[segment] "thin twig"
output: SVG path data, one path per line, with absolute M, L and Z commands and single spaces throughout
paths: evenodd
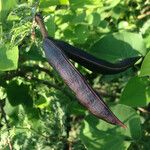
M 141 107 L 137 107 L 139 108 L 137 109 L 143 113 L 150 113 L 150 112 L 145 109 Z
M 8 136 L 7 140 L 8 146 L 9 144 L 9 149 L 12 150 L 13 150 L 12 143 L 11 145 L 10 138 Z
M 141 14 L 143 14 L 147 11 L 150 10 L 150 6 L 147 6 L 145 7 L 141 10 Z
M 138 16 L 137 15 L 137 19 L 139 19 L 139 20 L 144 18 L 150 15 L 150 11 L 146 12 L 145 13 Z

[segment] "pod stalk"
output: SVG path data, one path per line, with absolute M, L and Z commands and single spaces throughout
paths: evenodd
M 35 20 L 39 26 L 40 28 L 43 39 L 48 37 L 48 31 L 47 31 L 43 21 L 43 18 L 40 13 L 37 13 L 35 16 Z

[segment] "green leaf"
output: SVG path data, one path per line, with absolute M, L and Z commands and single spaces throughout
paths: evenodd
M 94 26 L 98 26 L 99 25 L 101 20 L 100 15 L 101 14 L 95 13 L 91 13 L 93 14 L 89 14 L 87 17 L 87 19 L 88 23 Z
M 77 0 L 70 0 L 71 8 L 77 9 L 78 8 L 83 8 L 85 6 L 83 5 L 89 4 L 89 1 L 91 0 L 83 0 L 85 1 Z
M 37 46 L 34 42 L 31 46 L 29 51 L 28 52 L 24 52 L 24 54 L 23 54 L 25 59 L 30 60 L 41 61 L 45 61 L 45 59 L 42 55 L 42 52 L 40 48 L 39 50 L 38 44 Z
M 150 46 L 150 33 L 149 35 L 150 30 L 150 28 L 148 32 L 147 30 L 147 35 L 144 39 L 144 41 L 146 45 L 146 46 L 149 50 Z
M 47 8 L 51 6 L 58 5 L 60 4 L 59 0 L 40 0 L 40 8 Z
M 89 31 L 87 26 L 86 25 L 82 25 L 80 24 L 76 26 L 75 29 L 75 37 L 74 42 L 82 44 L 83 42 L 84 44 L 87 39 Z
M 123 91 L 121 97 L 120 103 L 128 105 L 133 107 L 146 106 L 150 100 L 150 88 L 148 86 L 149 83 L 147 78 L 143 78 L 135 77 L 131 79 L 130 79 Z
M 16 106 L 20 104 L 21 104 L 32 107 L 33 106 L 33 102 L 31 96 L 29 94 L 29 86 L 27 85 L 22 84 L 18 85 L 19 84 L 15 81 L 11 81 L 13 82 L 10 82 L 6 89 L 7 95 L 9 101 L 12 106 Z
M 4 109 L 6 113 L 9 117 L 16 116 L 16 114 L 18 114 L 19 107 L 17 106 L 12 106 L 6 98 Z M 17 118 L 18 118 L 18 117 L 17 116 Z
M 11 47 L 7 45 L 5 45 L 7 46 L 3 45 L 1 46 L 0 47 L 0 71 L 6 71 L 13 70 L 17 69 L 18 65 L 18 59 L 19 55 L 18 48 L 17 46 Z
M 141 69 L 140 76 L 149 76 L 150 74 L 150 52 L 149 52 L 144 59 L 144 60 L 142 64 Z
M 97 6 L 100 6 L 98 7 L 103 6 L 103 2 L 95 0 L 90 1 L 92 0 L 83 0 L 85 1 L 81 0 L 69 0 L 70 4 L 71 4 L 71 8 L 74 9 L 83 8 L 81 9 L 85 8 L 85 7 L 90 9 L 91 7 L 92 6 L 93 7 L 94 5 L 97 9 Z
M 47 8 L 51 6 L 60 5 L 68 5 L 69 4 L 69 0 L 40 0 L 40 8 Z
M 105 7 L 112 8 L 116 6 L 116 5 L 120 3 L 120 0 L 108 0 L 104 1 L 104 3 Z
M 142 36 L 136 33 L 124 32 L 119 32 L 121 33 L 116 33 L 108 35 L 99 40 L 92 46 L 90 50 L 91 54 L 92 54 L 97 57 L 103 59 L 105 59 L 112 62 L 119 61 L 117 60 L 127 58 L 129 57 L 133 57 L 139 55 L 140 53 L 144 56 L 146 51 L 145 46 L 143 41 Z
M 80 24 L 84 22 L 85 22 L 86 14 L 85 11 L 81 12 L 75 15 L 76 14 L 72 15 L 73 18 L 69 20 L 70 23 L 70 20 L 72 24 Z M 81 24 L 81 26 L 82 26 L 82 25 Z M 82 32 L 81 31 L 81 33 L 82 33 Z
M 7 97 L 10 105 L 14 108 L 18 106 L 20 107 L 18 108 L 22 108 L 22 109 L 27 115 L 28 119 L 32 120 L 39 119 L 39 114 L 38 109 L 33 107 L 33 103 L 32 98 L 29 93 L 29 86 L 24 84 L 20 84 L 20 86 L 16 81 L 12 81 L 12 83 L 11 81 L 7 87 L 6 86 Z
M 47 28 L 48 32 L 50 36 L 54 37 L 55 33 L 56 28 L 55 30 L 56 26 L 54 22 L 54 16 L 53 18 L 50 14 L 47 18 L 46 16 L 46 21 L 45 25 Z
M 9 12 L 17 3 L 17 1 L 15 0 L 0 0 L 0 22 L 2 22 L 7 19 L 7 16 Z
M 59 0 L 61 5 L 68 5 L 69 4 L 69 0 Z
M 37 108 L 41 108 L 41 109 L 46 107 L 48 104 L 47 97 L 44 95 L 39 95 L 39 98 L 35 100 L 34 104 Z
M 123 128 L 112 125 L 109 124 L 91 115 L 87 116 L 87 117 L 84 122 L 83 122 L 81 131 L 80 136 L 81 139 L 87 148 L 87 149 L 94 150 L 105 150 L 109 149 L 114 150 L 118 149 L 121 150 L 126 150 L 133 141 L 139 139 L 141 136 L 141 132 L 140 119 L 139 115 L 137 115 L 136 111 L 130 107 L 123 105 L 119 104 L 111 108 L 113 111 L 119 119 L 120 119 L 127 125 L 127 129 L 123 129 Z
M 69 103 L 67 104 L 69 104 L 67 109 L 68 113 L 72 115 L 81 116 L 81 115 L 84 116 L 86 111 L 88 111 L 84 108 L 86 107 L 84 107 L 78 102 L 76 98 L 74 98 L 73 101 L 72 101 Z

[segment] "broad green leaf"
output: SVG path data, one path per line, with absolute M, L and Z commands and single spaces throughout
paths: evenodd
M 18 123 L 19 117 L 19 107 L 21 106 L 12 106 L 9 102 L 7 98 L 5 101 L 5 103 L 4 110 L 7 116 L 9 116 L 9 125 L 11 122 L 11 125 L 14 125 Z
M 4 89 L 1 85 L 0 88 L 0 103 L 2 99 L 3 101 L 6 97 L 5 87 Z
M 23 105 L 19 105 L 13 106 L 7 99 L 5 105 L 4 109 L 7 116 L 8 114 L 10 123 L 15 125 L 25 118 L 26 117 L 31 120 L 34 125 L 34 128 L 36 124 L 39 119 L 39 114 L 38 109 L 34 108 L 30 106 L 31 107 L 24 107 Z
M 110 34 L 97 41 L 91 48 L 90 51 L 93 55 L 99 58 L 105 59 L 112 62 L 118 61 L 120 59 L 129 58 L 127 57 L 132 57 L 136 56 L 140 54 L 145 55 L 146 50 L 145 47 L 143 40 L 141 36 L 142 35 L 140 35 L 136 33 L 125 32 L 122 32 L 118 33 Z
M 147 33 L 147 35 L 144 39 L 145 45 L 146 43 L 146 48 L 150 48 L 150 33 L 149 35 L 150 31 L 150 27 L 149 30 Z
M 68 5 L 69 4 L 69 0 L 59 0 L 60 4 L 63 5 Z
M 19 56 L 18 51 L 18 47 L 16 46 L 12 47 L 8 45 L 4 46 L 6 45 L 2 45 L 1 47 L 0 45 L 0 71 L 6 71 L 13 70 L 17 69 L 18 65 L 18 56 L 19 58 L 18 54 Z
M 123 128 L 112 125 L 109 124 L 103 121 L 98 119 L 95 117 L 91 115 L 87 116 L 87 117 L 83 123 L 80 135 L 80 137 L 82 141 L 89 150 L 105 150 L 109 149 L 114 150 L 120 149 L 118 150 L 127 150 L 127 149 L 131 143 L 132 142 L 140 138 L 141 136 L 141 132 L 140 119 L 139 115 L 137 115 L 136 111 L 130 107 L 123 105 L 119 104 L 113 107 L 112 108 L 113 112 L 115 113 L 117 117 L 121 120 L 127 125 L 127 129 L 123 129 Z
M 56 26 L 54 22 L 54 17 L 53 17 L 49 15 L 50 16 L 46 17 L 46 23 L 45 24 L 47 28 L 48 32 L 50 36 L 54 37 L 55 33 L 56 28 L 55 30 Z
M 47 8 L 51 6 L 60 5 L 68 5 L 69 4 L 69 0 L 40 0 L 40 8 Z
M 74 97 L 72 101 L 69 103 L 68 104 L 68 108 L 67 109 L 68 113 L 72 115 L 81 116 L 81 115 L 84 116 L 87 110 L 86 111 L 85 107 L 82 106 L 75 97 Z
M 30 120 L 38 119 L 39 115 L 38 109 L 33 107 L 33 101 L 31 95 L 29 93 L 29 86 L 24 84 L 20 84 L 20 85 L 15 81 L 11 81 L 13 82 L 10 82 L 6 88 L 7 96 L 9 103 L 12 107 L 19 106 L 20 109 L 22 107 L 21 111 L 22 109 L 27 115 Z
M 83 43 L 87 40 L 88 35 L 89 31 L 87 26 L 85 25 L 80 24 L 76 26 L 75 29 L 75 33 L 74 42 L 82 44 Z
M 105 7 L 112 8 L 116 6 L 120 1 L 121 0 L 108 0 L 104 1 L 104 3 Z
M 81 13 L 71 16 L 73 17 L 71 23 L 76 24 L 80 24 L 84 22 L 85 21 L 86 13 L 84 12 L 79 12 Z
M 9 101 L 12 106 L 16 106 L 20 104 L 21 104 L 32 107 L 33 105 L 32 99 L 29 93 L 29 86 L 23 84 L 19 85 L 18 84 L 17 82 L 13 81 L 11 82 L 10 82 L 6 89 L 7 95 Z
M 83 0 L 85 1 L 81 0 L 69 0 L 70 4 L 71 4 L 71 8 L 74 9 L 82 8 L 83 9 L 85 7 L 91 9 L 89 8 L 93 7 L 97 8 L 97 6 L 100 6 L 98 7 L 103 6 L 103 2 L 102 1 L 94 0 Z
M 9 99 L 7 99 L 6 98 L 5 105 L 4 109 L 6 113 L 9 117 L 16 116 L 17 113 L 18 115 L 18 108 L 19 110 L 18 106 L 12 106 L 8 100 Z M 17 118 L 18 118 L 18 117 L 17 116 Z
M 113 9 L 111 9 L 111 16 L 112 16 L 112 18 L 114 18 L 115 19 L 118 20 L 120 17 L 122 17 L 125 13 L 126 10 L 123 5 L 119 4 L 116 7 L 113 7 Z M 123 29 L 126 29 L 126 28 L 123 28 Z M 122 23 L 123 21 L 121 21 Z M 125 21 L 124 21 L 125 22 Z M 119 24 L 120 24 L 120 23 Z M 119 25 L 120 26 L 120 25 Z M 120 27 L 119 28 L 120 28 Z
M 129 25 L 127 21 L 122 21 L 118 24 L 118 28 L 121 29 L 126 29 L 130 26 Z
M 149 85 L 148 79 L 146 78 L 135 77 L 130 80 L 129 81 L 123 91 L 122 94 L 121 98 L 120 103 L 128 105 L 133 107 L 146 106 L 150 101 L 150 89 L 148 83 Z
M 17 4 L 17 0 L 0 0 L 0 22 L 2 22 L 7 19 L 7 16 L 10 10 Z
M 40 8 L 47 8 L 51 6 L 58 5 L 60 4 L 59 0 L 40 0 Z
M 71 8 L 77 9 L 78 8 L 83 8 L 87 3 L 88 5 L 90 0 L 80 1 L 82 0 L 70 0 Z
M 149 32 L 150 26 L 150 19 L 149 19 L 145 22 L 144 23 L 140 30 L 142 33 L 142 34 L 146 34 L 144 33 Z
M 149 76 L 150 74 L 150 52 L 149 52 L 144 59 L 144 60 L 142 64 L 141 69 L 140 76 Z
M 95 13 L 91 13 L 93 14 L 89 14 L 87 17 L 87 19 L 88 23 L 94 26 L 98 26 L 99 25 L 101 20 L 100 15 L 101 14 Z
M 45 61 L 45 58 L 43 58 L 41 49 L 39 49 L 39 48 L 34 42 L 31 46 L 29 51 L 24 53 L 24 57 L 29 60 L 41 61 Z
M 35 102 L 34 103 L 37 108 L 41 108 L 41 109 L 45 108 L 48 104 L 46 96 L 43 95 L 39 95 L 39 98 L 35 100 Z

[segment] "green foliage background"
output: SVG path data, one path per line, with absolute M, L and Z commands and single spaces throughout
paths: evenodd
M 118 0 L 56 0 L 0 0 L 0 97 L 0 150 L 12 149 L 21 150 L 28 149 L 49 150 L 67 150 L 65 149 L 79 150 L 148 150 L 150 146 L 150 104 L 149 106 L 150 98 L 150 36 L 150 4 L 149 0 L 126 0 L 124 1 Z M 85 68 L 74 62 L 74 64 L 86 78 L 94 89 L 101 94 L 104 99 L 116 116 L 126 124 L 128 128 L 124 129 L 109 124 L 89 114 L 87 110 L 80 105 L 74 95 L 64 83 L 60 77 L 46 61 L 42 48 L 42 38 L 38 27 L 34 25 L 33 19 L 36 12 L 41 11 L 50 36 L 65 41 L 90 53 L 96 57 L 104 59 L 112 62 L 116 62 L 123 59 L 136 56 L 143 56 L 145 60 L 139 60 L 135 66 L 122 73 L 115 75 L 103 75 L 93 73 Z

